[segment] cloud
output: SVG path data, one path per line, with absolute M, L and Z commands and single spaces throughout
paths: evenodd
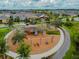
M 63 8 L 61 9 L 73 8 L 78 9 L 79 7 L 79 0 L 0 0 L 0 9 L 39 9 L 37 8 L 45 9 L 49 9 L 47 8 L 54 9 L 59 9 Z

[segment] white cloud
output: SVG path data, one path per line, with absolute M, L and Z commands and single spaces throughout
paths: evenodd
M 4 1 L 6 5 L 7 4 L 9 3 L 9 0 L 6 0 Z
M 57 3 L 59 1 L 53 0 L 40 0 L 42 1 L 38 1 L 35 5 L 40 6 L 44 6 L 49 5 L 53 4 L 52 5 Z
M 54 0 L 50 0 L 50 3 L 54 3 L 54 4 L 58 2 L 59 1 Z
M 73 8 L 77 7 L 78 9 L 79 5 L 79 0 L 0 0 L 0 9 L 3 8 L 16 8 L 14 9 L 18 8 L 18 9 L 22 8 L 26 9 L 24 8 Z

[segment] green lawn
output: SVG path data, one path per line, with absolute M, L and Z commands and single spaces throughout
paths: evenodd
M 75 43 L 73 37 L 74 39 L 74 34 L 75 36 L 78 31 L 79 33 L 79 22 L 73 22 L 73 26 L 71 27 L 66 27 L 64 26 L 65 29 L 69 31 L 71 38 L 71 43 L 70 47 L 68 51 L 64 57 L 63 59 L 74 59 L 73 56 L 73 52 L 74 52 L 76 48 L 75 47 Z
M 0 38 L 6 35 L 10 30 L 9 28 L 0 28 Z

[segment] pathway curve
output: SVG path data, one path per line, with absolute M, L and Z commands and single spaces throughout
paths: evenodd
M 62 29 L 64 33 L 64 37 L 65 35 L 64 39 L 64 43 L 62 47 L 57 51 L 55 55 L 50 58 L 51 59 L 62 59 L 65 55 L 65 54 L 68 50 L 70 46 L 70 36 L 68 32 L 68 31 L 63 28 Z
M 59 31 L 59 30 L 61 35 L 60 35 L 60 41 L 59 41 L 56 46 L 48 51 L 40 54 L 30 55 L 30 58 L 29 59 L 41 59 L 42 57 L 47 57 L 58 51 L 63 44 L 64 43 L 64 34 L 62 30 L 58 28 Z M 17 56 L 19 55 L 18 54 L 11 51 L 8 51 L 6 54 L 14 58 L 14 59 L 16 59 Z M 10 32 L 11 33 L 11 32 Z M 9 34 L 10 35 L 10 34 Z M 18 59 L 18 58 L 17 59 Z

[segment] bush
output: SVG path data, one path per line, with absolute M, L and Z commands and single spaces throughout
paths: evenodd
M 18 58 L 19 56 L 19 59 L 29 59 L 29 55 L 31 50 L 29 45 L 28 45 L 23 42 L 22 41 L 19 45 L 18 49 L 17 50 L 18 55 L 19 54 Z
M 65 22 L 64 25 L 68 27 L 70 27 L 74 25 L 70 22 Z
M 79 59 L 79 55 L 74 55 L 73 54 L 72 59 Z
M 79 33 L 75 33 L 74 38 L 75 43 L 79 43 Z
M 61 34 L 57 31 L 46 31 L 46 33 L 50 35 L 54 34 L 58 35 Z

